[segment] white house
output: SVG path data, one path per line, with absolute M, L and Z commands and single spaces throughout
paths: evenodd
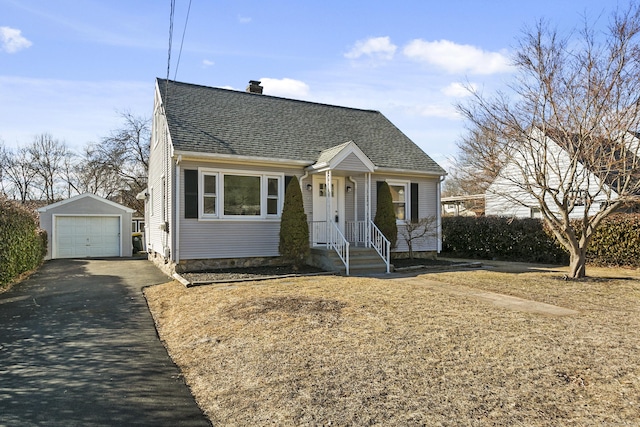
M 582 218 L 585 214 L 586 205 L 590 207 L 587 215 L 594 215 L 607 200 L 614 200 L 619 196 L 616 192 L 617 186 L 613 180 L 615 173 L 602 174 L 604 181 L 588 167 L 590 162 L 572 159 L 567 150 L 547 134 L 537 131 L 532 140 L 538 142 L 514 152 L 511 160 L 506 163 L 499 175 L 488 188 L 485 194 L 485 215 L 490 215 L 520 218 L 541 218 L 539 197 L 543 197 L 552 211 L 558 212 L 553 198 L 560 200 L 566 198 L 570 207 L 570 218 Z M 628 133 L 625 138 L 630 157 L 635 158 L 628 167 L 638 167 L 637 151 L 638 141 L 635 135 Z

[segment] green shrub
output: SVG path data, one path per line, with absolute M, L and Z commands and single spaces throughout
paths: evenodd
M 554 237 L 545 231 L 542 221 L 535 219 L 518 219 L 498 217 L 442 217 L 443 252 L 453 256 L 471 258 L 543 263 L 568 264 L 568 255 Z
M 587 250 L 587 262 L 592 265 L 611 266 L 623 266 L 640 267 L 640 214 L 630 214 L 623 213 L 610 216 L 604 219 L 593 235 L 592 240 Z
M 381 182 L 377 191 L 377 197 L 376 214 L 374 219 L 374 223 L 380 230 L 383 234 L 390 242 L 392 248 L 396 247 L 398 233 L 396 221 L 395 210 L 393 205 L 393 201 L 389 185 L 385 182 Z
M 47 250 L 47 233 L 38 228 L 38 219 L 36 213 L 12 201 L 2 198 L 0 202 L 0 288 L 9 283 L 21 274 L 37 268 L 42 262 Z
M 281 221 L 279 247 L 279 252 L 286 261 L 291 263 L 295 266 L 299 266 L 303 265 L 310 251 L 309 236 L 309 227 L 307 221 L 307 217 L 304 211 L 302 194 L 298 179 L 294 176 L 289 183 L 285 191 L 284 203 Z

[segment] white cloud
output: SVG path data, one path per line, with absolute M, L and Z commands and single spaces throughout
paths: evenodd
M 460 98 L 470 96 L 471 94 L 469 90 L 476 91 L 477 85 L 473 83 L 470 83 L 466 85 L 459 82 L 454 82 L 446 86 L 440 91 L 447 96 L 451 97 Z
M 2 26 L 4 27 L 0 27 L 0 49 L 8 53 L 14 53 L 20 50 L 25 49 L 31 46 L 33 43 L 21 35 L 21 30 Z
M 204 68 L 208 68 L 214 65 L 215 63 L 215 62 L 210 60 L 204 59 L 202 62 L 203 69 Z
M 243 16 L 238 16 L 238 22 L 242 24 L 247 24 L 253 21 L 251 17 Z
M 419 39 L 415 39 L 405 46 L 403 53 L 408 57 L 415 60 L 438 66 L 452 73 L 491 74 L 511 71 L 511 66 L 508 58 L 504 52 L 488 52 L 474 46 L 457 44 L 451 41 L 445 40 L 435 41 L 431 42 Z
M 264 93 L 268 95 L 278 96 L 292 98 L 305 98 L 309 93 L 310 88 L 307 84 L 301 81 L 288 78 L 277 79 L 269 78 L 261 78 L 260 80 L 264 89 Z
M 391 42 L 389 37 L 375 37 L 364 40 L 357 41 L 351 50 L 344 55 L 347 59 L 357 59 L 364 56 L 374 59 L 388 60 L 392 59 L 398 47 Z
M 462 118 L 460 114 L 452 105 L 439 105 L 434 104 L 430 105 L 423 105 L 415 107 L 415 111 L 419 116 L 423 117 L 427 117 L 442 118 L 452 120 L 459 120 Z

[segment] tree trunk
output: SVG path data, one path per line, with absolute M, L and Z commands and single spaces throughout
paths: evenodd
M 570 254 L 570 271 L 569 276 L 574 279 L 584 278 L 586 275 L 586 252 L 581 249 L 576 250 L 572 250 Z

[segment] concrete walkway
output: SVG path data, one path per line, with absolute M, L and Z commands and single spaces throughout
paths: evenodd
M 31 278 L 0 295 L 0 426 L 206 426 L 211 425 L 201 412 L 157 336 L 153 322 L 141 291 L 144 286 L 170 281 L 145 259 L 114 260 L 50 260 Z

